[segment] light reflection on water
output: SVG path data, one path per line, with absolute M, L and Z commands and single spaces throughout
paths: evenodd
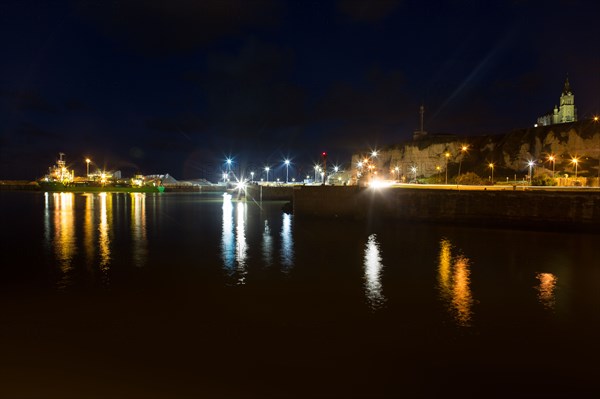
M 264 226 L 262 236 L 262 251 L 264 262 L 267 267 L 271 266 L 273 262 L 273 257 L 272 253 L 273 249 L 273 240 L 270 229 L 268 220 L 264 220 Z
M 76 283 L 78 261 L 86 269 L 89 276 L 98 278 L 104 285 L 108 285 L 112 263 L 121 258 L 115 245 L 122 238 L 132 243 L 128 249 L 132 266 L 143 267 L 148 261 L 148 218 L 155 221 L 157 208 L 152 201 L 147 209 L 147 194 L 135 193 L 120 196 L 108 193 L 76 195 L 72 193 L 45 193 L 44 197 L 43 228 L 44 245 L 54 258 L 58 275 L 56 286 L 61 290 Z M 295 237 L 293 216 L 283 213 L 267 213 L 260 211 L 261 219 L 251 217 L 260 209 L 243 201 L 233 201 L 231 196 L 223 195 L 222 202 L 220 257 L 217 251 L 214 261 L 218 269 L 224 270 L 238 285 L 248 284 L 249 269 L 254 274 L 254 263 L 268 267 L 276 264 L 286 273 L 296 266 L 296 247 L 303 243 L 301 234 Z M 474 301 L 471 284 L 471 259 L 465 256 L 447 238 L 439 241 L 439 251 L 437 259 L 437 289 L 439 297 L 445 306 L 445 311 L 458 326 L 467 327 L 473 325 L 473 309 Z M 362 258 L 354 255 L 348 261 L 362 264 L 364 272 L 362 284 L 366 300 L 371 310 L 378 310 L 390 300 L 384 295 L 382 280 L 384 265 L 398 264 L 394 253 L 382 254 L 381 242 L 385 243 L 385 236 L 379 232 L 369 236 L 365 244 Z M 534 273 L 538 283 L 535 287 L 538 302 L 546 309 L 553 311 L 556 305 L 557 276 L 551 273 Z M 218 248 L 219 215 L 212 231 Z M 260 220 L 259 229 L 254 229 L 249 223 Z M 119 210 L 119 201 L 131 208 Z M 488 262 L 486 258 L 478 257 L 477 264 Z
M 147 252 L 146 213 L 146 195 L 143 193 L 131 193 L 130 195 L 131 201 L 131 228 L 133 247 L 133 257 L 134 265 L 141 268 L 146 263 L 147 257 Z
M 537 273 L 536 277 L 539 281 L 539 285 L 535 288 L 538 292 L 538 298 L 539 302 L 543 305 L 543 307 L 549 310 L 554 310 L 556 301 L 555 300 L 555 293 L 557 278 L 554 274 L 550 273 Z
M 282 216 L 283 217 L 281 233 L 281 261 L 284 271 L 287 271 L 293 267 L 294 257 L 294 253 L 292 231 L 292 216 L 284 212 Z
M 442 239 L 440 243 L 440 252 L 438 260 L 438 288 L 440 297 L 447 307 L 450 315 L 454 320 L 456 324 L 463 327 L 467 327 L 471 326 L 472 318 L 472 311 L 473 299 L 470 287 L 470 274 L 469 259 L 462 255 L 452 255 L 452 245 L 450 241 L 446 239 Z
M 382 291 L 381 275 L 383 267 L 382 258 L 376 234 L 371 234 L 365 246 L 364 260 L 365 295 L 372 310 L 376 310 L 380 308 L 384 305 L 385 301 Z
M 54 213 L 54 240 L 53 245 L 61 273 L 61 277 L 56 285 L 60 289 L 64 289 L 72 284 L 71 272 L 73 268 L 72 264 L 73 258 L 76 253 L 76 244 L 73 193 L 53 193 Z
M 90 272 L 93 273 L 93 269 L 92 267 L 94 259 L 95 252 L 94 237 L 94 196 L 90 194 L 84 195 L 85 199 L 84 227 L 83 235 L 84 245 L 86 257 L 86 263 Z
M 108 274 L 111 260 L 111 242 L 109 229 L 112 224 L 112 219 L 113 215 L 112 210 L 112 200 L 113 196 L 106 193 L 100 193 L 98 197 L 100 204 L 100 219 L 98 227 L 98 231 L 99 235 L 98 239 L 99 245 L 100 267 L 103 277 L 104 284 L 109 284 L 109 278 Z
M 247 204 L 244 202 L 238 202 L 236 208 L 236 227 L 234 233 L 234 217 L 232 199 L 230 194 L 224 194 L 222 210 L 223 211 L 222 222 L 222 258 L 226 272 L 231 276 L 235 275 L 237 284 L 241 285 L 245 284 L 246 274 L 247 276 L 246 262 L 248 247 L 246 240 L 246 228 Z

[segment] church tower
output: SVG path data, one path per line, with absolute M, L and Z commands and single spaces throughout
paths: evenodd
M 564 86 L 562 94 L 560 98 L 560 104 L 559 117 L 560 119 L 558 123 L 562 123 L 571 122 L 577 121 L 577 117 L 576 110 L 574 103 L 574 96 L 571 90 L 567 75 Z
M 569 80 L 567 75 L 564 85 L 560 100 L 559 106 L 555 106 L 553 110 L 538 118 L 536 126 L 544 126 L 563 123 L 573 122 L 577 121 L 577 110 L 574 103 L 574 96 L 571 90 Z

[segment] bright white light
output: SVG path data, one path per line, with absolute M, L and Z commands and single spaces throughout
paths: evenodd
M 372 151 L 371 155 L 373 156 L 371 157 L 377 157 L 378 155 L 378 151 L 374 150 L 376 151 Z
M 239 191 L 245 191 L 247 185 L 245 180 L 241 180 L 243 181 L 238 181 L 236 184 L 236 189 Z
M 264 171 L 265 170 L 267 172 L 271 171 L 270 170 L 270 168 L 269 167 L 265 167 Z
M 377 180 L 372 180 L 369 184 L 370 187 L 375 188 L 384 188 L 392 186 L 394 183 L 393 181 L 383 180 L 375 179 Z
M 290 160 L 285 160 L 284 162 L 286 166 L 289 166 L 290 164 Z

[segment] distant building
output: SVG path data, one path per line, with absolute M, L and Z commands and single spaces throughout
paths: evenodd
M 420 129 L 416 131 L 414 131 L 413 136 L 413 140 L 418 140 L 423 139 L 426 135 L 427 137 L 427 133 L 424 129 L 423 121 L 424 117 L 424 107 L 422 104 L 420 107 Z
M 544 126 L 577 121 L 577 110 L 574 104 L 574 96 L 571 90 L 568 78 L 568 76 L 565 81 L 564 86 L 560 100 L 560 106 L 555 106 L 553 110 L 542 116 L 537 119 L 537 126 Z

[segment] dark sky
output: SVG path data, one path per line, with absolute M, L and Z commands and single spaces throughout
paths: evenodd
M 485 134 L 532 126 L 538 116 L 550 110 L 557 102 L 568 73 L 580 120 L 600 112 L 600 7 L 596 1 L 427 1 L 423 0 L 371 1 L 146 0 L 28 1 L 0 0 L 0 179 L 41 177 L 62 151 L 78 175 L 85 173 L 85 157 L 91 157 L 95 164 L 125 172 L 168 173 L 179 179 L 205 177 L 215 181 L 226 157 L 232 157 L 239 172 L 268 164 L 281 172 L 283 158 L 292 158 L 294 173 L 302 173 L 327 150 L 330 163 L 348 163 L 353 150 L 377 147 L 409 139 L 419 124 L 419 105 L 425 104 L 425 129 L 432 133 Z

